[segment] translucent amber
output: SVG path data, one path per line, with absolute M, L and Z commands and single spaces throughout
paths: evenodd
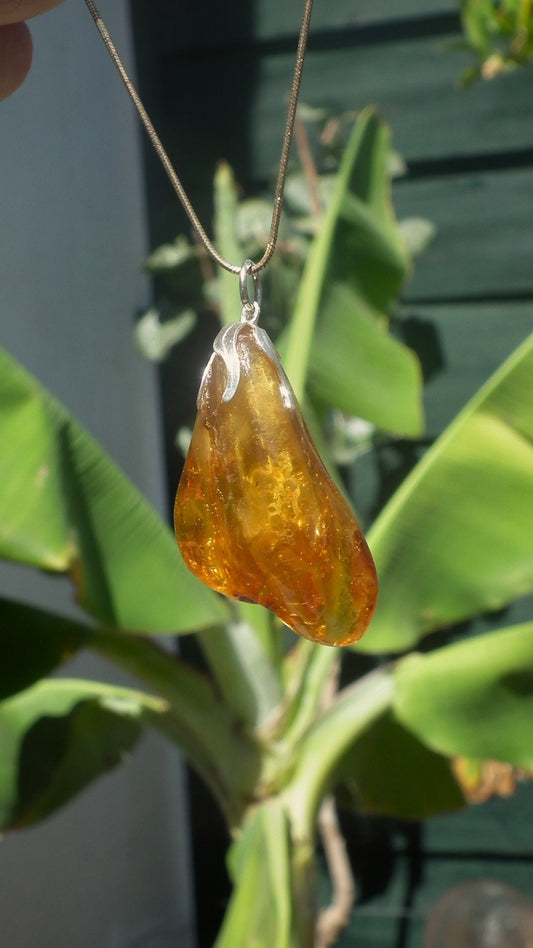
M 356 519 L 323 465 L 286 377 L 265 333 L 250 324 L 231 324 L 240 328 L 227 331 L 237 364 L 237 375 L 219 354 L 214 355 L 205 372 L 199 396 L 198 413 L 175 504 L 175 529 L 182 556 L 192 572 L 210 587 L 233 598 L 259 603 L 271 610 L 294 631 L 314 641 L 330 645 L 346 645 L 360 639 L 372 617 L 377 595 L 377 579 L 372 557 Z

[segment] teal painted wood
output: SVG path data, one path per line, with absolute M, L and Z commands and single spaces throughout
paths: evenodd
M 409 889 L 409 864 L 400 856 L 396 865 L 395 888 L 384 898 L 372 905 L 364 905 L 355 911 L 348 928 L 337 943 L 337 948 L 421 948 L 423 932 L 427 917 L 431 909 L 445 892 L 463 882 L 491 879 L 508 885 L 530 898 L 533 890 L 533 878 L 530 865 L 526 863 L 510 863 L 505 859 L 491 859 L 490 863 L 473 860 L 464 863 L 424 860 L 424 897 L 415 892 L 412 903 L 407 904 L 405 896 Z M 456 948 L 451 945 L 445 948 Z
M 271 41 L 289 36 L 295 38 L 299 28 L 303 7 L 303 0 L 273 0 L 254 4 L 249 0 L 245 3 L 219 4 L 191 3 L 181 4 L 178 12 L 174 0 L 152 0 L 151 7 L 163 48 L 173 50 L 230 45 L 253 41 Z M 388 0 L 315 0 L 312 21 L 313 33 L 387 24 L 391 20 L 398 23 L 412 19 L 424 20 L 456 14 L 458 5 L 452 0 L 404 0 L 400 3 L 392 3 Z
M 434 240 L 417 264 L 412 281 L 406 286 L 403 294 L 405 299 L 425 298 L 433 301 L 479 297 L 533 296 L 533 266 L 532 261 L 533 231 L 533 164 L 529 168 L 480 174 L 440 176 L 414 182 L 405 181 L 395 189 L 394 200 L 398 216 L 420 216 L 432 221 L 437 229 Z
M 480 387 L 533 330 L 533 299 L 528 302 L 473 303 L 424 305 L 405 305 L 401 311 L 401 324 L 404 328 L 404 339 L 415 344 L 425 370 L 424 404 L 427 436 L 431 438 L 437 436 L 453 419 Z M 423 270 L 424 262 L 423 257 L 418 266 Z
M 404 834 L 401 828 L 392 831 L 391 842 L 396 855 L 395 868 L 383 893 L 357 906 L 347 930 L 338 943 L 339 948 L 420 948 L 425 921 L 432 907 L 445 891 L 463 882 L 484 878 L 506 883 L 531 898 L 533 891 L 533 831 L 530 816 L 533 799 L 533 786 L 524 783 L 513 800 L 497 798 L 459 813 L 427 821 L 419 840 Z
M 375 105 L 393 130 L 394 144 L 410 165 L 430 161 L 442 162 L 475 156 L 504 156 L 512 153 L 533 153 L 533 98 L 530 71 L 514 72 L 492 83 L 480 83 L 464 91 L 456 84 L 469 58 L 445 48 L 443 38 L 428 37 L 391 43 L 309 52 L 302 89 L 302 100 L 313 106 L 322 107 L 336 114 Z M 217 161 L 225 157 L 234 167 L 238 178 L 243 184 L 270 180 L 276 173 L 294 57 L 292 53 L 256 55 L 252 50 L 239 55 L 229 51 L 182 56 L 168 55 L 164 58 L 165 96 L 175 104 L 163 119 L 161 133 L 190 187 L 198 193 L 208 188 Z
M 503 798 L 495 798 L 488 804 L 475 807 L 470 811 L 450 816 L 444 816 L 428 821 L 424 834 L 424 852 L 431 858 L 442 856 L 468 856 L 474 853 L 480 854 L 487 853 L 494 855 L 501 854 L 518 859 L 531 859 L 533 868 L 533 823 L 531 816 L 533 801 L 533 786 L 529 783 L 520 783 L 518 792 L 511 802 L 513 813 L 513 820 L 509 819 L 510 801 Z M 529 894 L 533 896 L 533 884 Z
M 496 83 L 483 83 L 462 91 L 457 86 L 457 81 L 467 61 L 464 55 L 444 48 L 443 40 L 432 37 L 383 45 L 309 53 L 302 90 L 303 100 L 313 106 L 330 108 L 336 112 L 362 108 L 369 104 L 376 105 L 393 130 L 395 146 L 409 162 L 462 155 L 508 152 L 514 149 L 533 148 L 533 100 L 531 74 L 527 71 L 510 74 Z M 267 177 L 278 160 L 278 144 L 285 97 L 290 75 L 290 55 L 264 57 L 261 62 L 256 82 L 251 145 L 254 174 Z

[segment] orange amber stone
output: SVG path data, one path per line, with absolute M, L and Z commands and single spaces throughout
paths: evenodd
M 176 499 L 175 528 L 180 550 L 190 570 L 213 589 L 230 597 L 262 604 L 298 633 L 314 641 L 333 646 L 346 645 L 359 640 L 369 624 L 377 599 L 377 577 L 372 557 L 356 519 L 323 465 L 288 381 L 265 332 L 247 323 L 228 326 L 237 374 L 231 383 L 231 365 L 216 350 L 205 372 L 199 396 L 198 414 Z

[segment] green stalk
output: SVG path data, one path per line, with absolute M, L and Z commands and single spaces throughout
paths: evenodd
M 366 109 L 356 124 L 344 153 L 337 177 L 336 184 L 318 234 L 311 245 L 302 277 L 293 315 L 287 334 L 287 338 L 283 353 L 284 367 L 298 400 L 303 402 L 309 358 L 314 330 L 325 282 L 331 263 L 335 232 L 338 225 L 343 204 L 350 187 L 350 182 L 359 148 L 369 122 L 375 120 L 374 110 Z
M 264 651 L 275 669 L 279 673 L 283 657 L 283 641 L 282 624 L 268 609 L 255 603 L 239 601 L 233 604 L 240 619 L 250 625 L 262 645 Z
M 305 734 L 299 746 L 293 774 L 283 794 L 283 801 L 290 815 L 294 840 L 313 840 L 320 803 L 330 784 L 339 761 L 348 748 L 366 728 L 390 706 L 393 698 L 393 684 L 390 668 L 383 668 L 366 675 L 353 685 L 343 690 L 328 710 Z
M 339 659 L 339 649 L 312 644 L 306 640 L 301 640 L 295 647 L 299 652 L 308 653 L 308 659 L 298 686 L 298 692 L 293 698 L 289 723 L 284 731 L 281 739 L 285 745 L 295 746 L 318 716 L 323 697 L 324 689 L 333 668 Z
M 151 723 L 181 748 L 194 768 L 203 776 L 224 812 L 230 827 L 237 825 L 252 793 L 261 767 L 260 752 L 226 705 L 219 700 L 207 678 L 180 659 L 170 655 L 150 640 L 109 630 L 95 629 L 88 644 L 96 652 L 133 674 L 158 695 L 169 702 L 168 714 L 153 714 Z
M 291 864 L 292 882 L 293 916 L 293 927 L 291 941 L 291 948 L 314 948 L 317 910 L 317 868 L 313 845 L 307 840 L 294 840 Z
M 275 669 L 264 650 L 261 640 L 249 623 L 245 621 L 233 621 L 220 628 L 199 631 L 197 636 L 224 701 L 247 727 L 259 727 L 265 723 L 282 701 L 281 683 Z

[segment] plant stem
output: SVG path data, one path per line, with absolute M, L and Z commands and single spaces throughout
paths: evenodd
M 214 678 L 225 703 L 248 728 L 261 727 L 279 705 L 282 699 L 281 685 L 278 674 L 266 653 L 259 637 L 248 622 L 237 619 L 223 627 L 198 632 L 197 636 Z
M 318 811 L 321 801 L 333 778 L 335 769 L 346 750 L 365 729 L 390 706 L 393 695 L 393 686 L 390 669 L 381 668 L 365 676 L 353 685 L 341 691 L 329 710 L 309 729 L 300 742 L 293 774 L 283 794 L 285 804 L 290 815 L 294 838 L 302 840 L 313 839 Z
M 313 843 L 309 840 L 293 840 L 292 866 L 293 918 L 293 928 L 291 948 L 314 948 L 316 916 L 317 892 L 317 870 Z
M 303 669 L 303 673 L 298 684 L 298 692 L 293 699 L 293 710 L 287 727 L 283 734 L 283 741 L 290 746 L 296 745 L 316 718 L 322 703 L 324 690 L 332 671 L 339 658 L 337 649 L 319 645 L 311 645 L 307 640 L 303 640 L 295 646 L 301 654 L 307 655 L 307 661 Z
M 294 309 L 293 315 L 288 332 L 284 354 L 284 366 L 298 400 L 303 400 L 313 334 L 327 274 L 334 248 L 334 238 L 341 219 L 341 209 L 349 193 L 350 183 L 361 143 L 367 131 L 376 121 L 374 110 L 368 109 L 361 116 L 353 131 L 343 156 L 333 193 L 323 218 L 320 230 L 310 247 Z
M 304 124 L 297 116 L 295 123 L 295 138 L 301 165 L 308 185 L 312 214 L 318 217 L 322 211 L 322 205 L 319 184 L 319 178 L 309 143 L 309 138 Z
M 251 797 L 261 768 L 260 751 L 253 741 L 246 736 L 241 724 L 217 697 L 208 679 L 179 658 L 172 656 L 149 639 L 102 629 L 94 629 L 89 644 L 91 648 L 137 677 L 159 696 L 169 701 L 168 715 L 154 715 L 152 719 L 153 726 L 162 732 L 181 748 L 190 762 L 203 776 L 223 810 L 230 828 L 238 824 Z
M 333 890 L 332 903 L 320 913 L 317 920 L 315 948 L 330 948 L 335 944 L 348 923 L 355 899 L 355 884 L 346 850 L 345 842 L 340 830 L 333 795 L 329 793 L 322 802 L 318 818 L 319 830 L 327 862 Z

